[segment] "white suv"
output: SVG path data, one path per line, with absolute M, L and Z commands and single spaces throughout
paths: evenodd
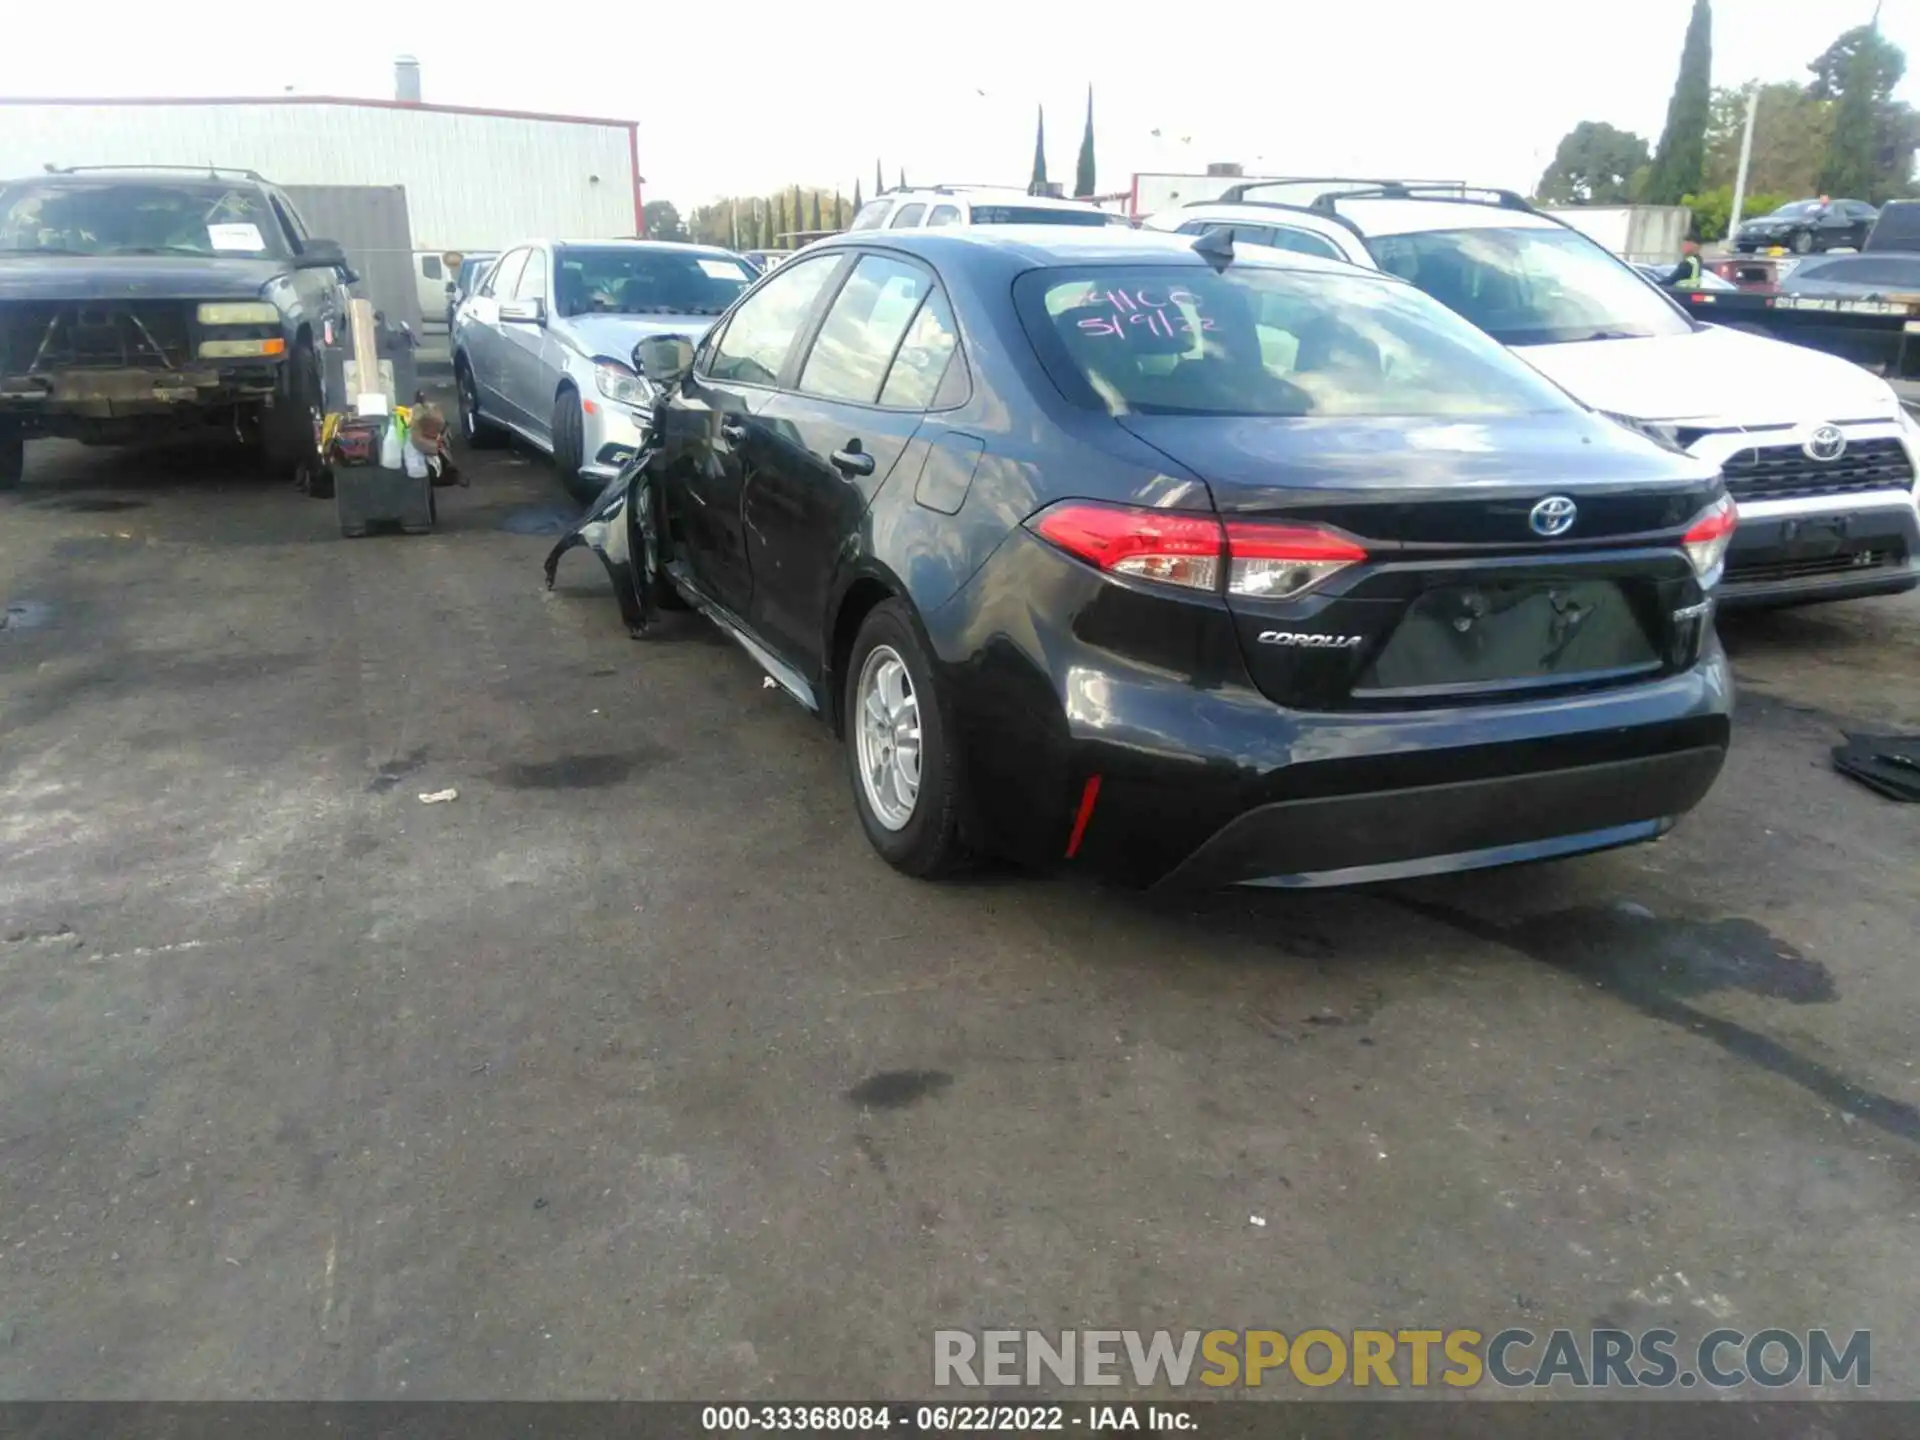
M 1902 592 L 1920 586 L 1920 518 L 1915 496 L 1920 431 L 1886 381 L 1843 359 L 1758 335 L 1697 323 L 1653 284 L 1592 240 L 1510 192 L 1375 182 L 1248 182 L 1222 198 L 1149 217 L 1147 228 L 1198 234 L 1226 229 L 1241 243 L 1301 251 L 1391 272 L 1419 286 L 1524 358 L 1582 402 L 1639 431 L 1720 465 L 1741 513 L 1719 594 L 1722 606 L 1791 604 Z M 1286 200 L 1250 199 L 1276 191 L 1291 192 Z
M 1009 188 L 954 185 L 886 192 L 863 205 L 850 224 L 849 230 L 924 228 L 954 225 L 1057 225 L 1098 226 L 1130 224 L 1125 216 L 1100 210 L 1088 202 L 1031 195 Z

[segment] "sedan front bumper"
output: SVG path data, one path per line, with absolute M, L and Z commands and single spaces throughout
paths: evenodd
M 639 451 L 647 433 L 647 425 L 643 416 L 619 404 L 598 397 L 583 403 L 583 438 L 581 474 L 603 483 L 614 478 L 630 458 Z

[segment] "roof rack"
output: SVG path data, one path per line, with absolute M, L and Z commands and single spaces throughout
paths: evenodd
M 1300 205 L 1275 201 L 1235 200 L 1215 199 L 1189 202 L 1184 203 L 1181 208 L 1198 208 L 1231 204 L 1243 207 L 1311 215 L 1318 219 L 1331 220 L 1360 238 L 1365 238 L 1359 226 L 1351 218 L 1328 210 L 1315 208 L 1310 205 Z
M 1527 199 L 1514 191 L 1492 187 L 1478 187 L 1448 182 L 1385 182 L 1357 189 L 1325 192 L 1314 199 L 1309 207 L 1331 215 L 1337 201 L 1358 199 L 1441 200 L 1480 204 L 1532 214 L 1540 213 Z
M 218 167 L 210 165 L 135 164 L 57 165 L 49 163 L 44 166 L 47 173 L 64 175 L 90 172 L 157 171 L 185 174 L 203 174 L 211 178 L 234 176 L 261 183 L 268 183 L 263 176 L 252 170 L 233 167 Z
M 1466 187 L 1464 182 L 1446 181 L 1413 181 L 1346 176 L 1309 176 L 1305 177 L 1287 177 L 1256 181 L 1244 181 L 1230 186 L 1217 198 L 1216 202 L 1242 202 L 1249 191 L 1287 186 L 1347 186 L 1370 188 L 1394 185 L 1422 186 L 1427 185 Z

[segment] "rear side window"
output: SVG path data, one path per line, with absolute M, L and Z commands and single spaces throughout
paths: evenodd
M 903 206 L 893 219 L 888 228 L 906 228 L 917 226 L 925 209 L 924 204 L 914 203 Z
M 960 214 L 957 207 L 950 205 L 939 205 L 934 208 L 926 222 L 928 228 L 957 224 L 960 220 Z
M 894 355 L 932 285 L 931 275 L 921 267 L 889 257 L 869 255 L 861 259 L 841 289 L 827 315 L 802 371 L 799 388 L 807 394 L 871 404 L 875 401 Z
M 863 205 L 849 225 L 849 229 L 855 231 L 881 228 L 891 204 L 889 200 L 877 199 Z
M 880 404 L 892 408 L 925 409 L 932 405 L 959 343 L 951 311 L 943 293 L 936 289 L 927 297 L 903 338 L 880 396 Z
M 423 277 L 429 280 L 435 280 L 443 278 L 443 270 L 442 263 L 439 257 L 434 255 L 423 255 L 421 259 L 421 272 Z
M 1184 266 L 1038 270 L 1022 276 L 1014 288 L 1019 314 L 1040 358 L 1068 398 L 1111 413 L 1237 416 L 1488 416 L 1560 411 L 1578 413 L 1572 401 L 1496 343 L 1413 288 L 1384 279 L 1237 266 L 1223 272 Z
M 805 324 L 822 289 L 841 263 L 842 255 L 832 254 L 787 262 L 736 310 L 715 350 L 708 374 L 714 379 L 772 386 L 777 382 L 789 349 Z
M 971 223 L 975 225 L 1027 225 L 1100 227 L 1108 224 L 1113 217 L 1090 206 L 1083 209 L 1077 207 L 1057 209 L 1039 206 L 1001 205 L 976 205 L 971 208 Z

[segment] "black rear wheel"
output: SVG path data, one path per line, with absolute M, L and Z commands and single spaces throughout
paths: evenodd
M 467 446 L 477 449 L 499 448 L 506 440 L 504 432 L 487 420 L 481 412 L 477 388 L 470 364 L 462 357 L 456 365 L 456 384 L 462 436 Z
M 872 845 L 892 866 L 911 876 L 932 879 L 962 866 L 967 856 L 960 832 L 962 781 L 957 752 L 948 735 L 931 662 L 904 601 L 892 598 L 875 607 L 864 620 L 855 641 L 843 681 L 843 726 L 847 767 L 862 825 Z
M 0 491 L 14 490 L 21 484 L 24 468 L 24 434 L 19 425 L 13 421 L 0 420 Z
M 1794 253 L 1804 255 L 1810 253 L 1814 247 L 1814 238 L 1811 232 L 1803 230 L 1795 233 L 1792 237 L 1790 247 Z

